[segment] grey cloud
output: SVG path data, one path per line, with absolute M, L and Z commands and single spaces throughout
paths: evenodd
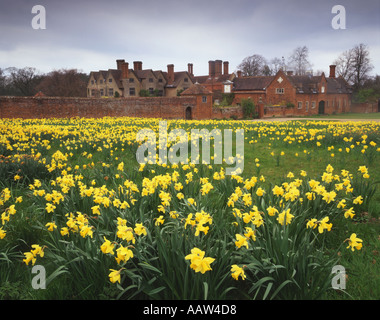
M 269 58 L 288 56 L 295 47 L 305 45 L 309 47 L 316 69 L 320 69 L 324 65 L 328 65 L 332 61 L 322 61 L 337 55 L 360 42 L 367 43 L 375 52 L 379 52 L 380 41 L 377 35 L 380 29 L 379 16 L 380 2 L 376 0 L 357 1 L 351 0 L 342 0 L 338 3 L 345 6 L 347 15 L 347 30 L 332 30 L 331 23 L 334 1 L 278 0 L 269 1 L 261 0 L 195 0 L 191 1 L 167 0 L 103 1 L 94 0 L 76 1 L 39 0 L 38 4 L 45 5 L 47 13 L 47 30 L 32 30 L 30 23 L 33 16 L 30 11 L 33 2 L 25 0 L 3 0 L 0 5 L 0 68 L 11 66 L 24 67 L 20 52 L 29 55 L 28 61 L 35 66 L 43 66 L 44 70 L 58 69 L 67 66 L 79 68 L 81 63 L 85 72 L 102 68 L 113 68 L 117 57 L 130 61 L 144 59 L 144 64 L 154 69 L 166 69 L 166 64 L 174 63 L 177 69 L 185 70 L 188 62 L 195 62 L 194 71 L 204 74 L 208 71 L 207 60 L 216 59 L 229 60 L 231 71 L 247 56 L 257 53 Z M 380 61 L 376 55 L 371 55 L 376 68 L 375 72 L 380 73 Z

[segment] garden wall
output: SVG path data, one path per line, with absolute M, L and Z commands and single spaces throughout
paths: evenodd
M 351 112 L 356 113 L 367 113 L 380 112 L 380 102 L 378 103 L 352 103 L 351 106 Z
M 231 107 L 221 107 L 215 106 L 217 107 L 213 107 L 212 114 L 212 118 L 215 119 L 228 119 L 232 118 L 239 119 L 243 118 L 243 110 L 241 106 Z
M 197 106 L 197 100 L 195 96 L 177 97 L 149 97 L 127 98 L 78 98 L 56 97 L 14 97 L 4 96 L 0 98 L 0 118 L 22 118 L 26 119 L 33 118 L 62 118 L 79 117 L 98 118 L 106 116 L 121 117 L 121 116 L 136 117 L 153 117 L 171 119 L 184 119 L 186 115 L 186 109 L 191 108 L 193 119 L 200 119 L 206 115 L 204 112 L 200 112 L 200 106 Z M 202 106 L 202 111 L 206 106 Z

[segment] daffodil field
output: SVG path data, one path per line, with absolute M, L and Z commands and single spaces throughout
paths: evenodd
M 379 242 L 380 193 L 377 187 L 380 180 L 380 122 L 288 121 L 198 121 L 168 120 L 168 130 L 182 129 L 188 132 L 192 129 L 244 129 L 244 155 L 236 155 L 236 161 L 244 161 L 244 170 L 239 174 L 226 175 L 227 161 L 219 164 L 201 162 L 194 164 L 190 158 L 183 163 L 159 162 L 141 164 L 136 161 L 136 153 L 142 142 L 137 142 L 136 133 L 144 127 L 158 133 L 159 119 L 118 118 L 84 119 L 83 118 L 30 120 L 0 119 L 0 299 L 212 299 L 216 300 L 283 299 L 380 299 L 378 258 Z M 337 264 L 346 268 L 346 290 L 332 288 L 333 269 Z M 44 289 L 33 289 L 34 266 L 42 266 L 47 273 Z

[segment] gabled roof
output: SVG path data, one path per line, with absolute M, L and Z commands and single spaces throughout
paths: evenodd
M 288 78 L 290 82 L 297 90 L 297 93 L 318 93 L 318 84 L 321 83 L 322 76 L 302 75 L 303 76 L 297 75 L 293 76 L 287 76 L 287 80 Z
M 234 78 L 234 74 L 223 74 L 217 77 L 216 76 L 210 77 L 209 75 L 201 76 L 193 76 L 192 79 L 194 83 L 197 82 L 201 84 L 210 84 L 218 82 L 226 82 L 227 80 L 231 80 Z
M 174 80 L 172 84 L 167 87 L 178 87 L 178 84 L 179 86 L 181 80 L 186 77 L 190 80 L 190 83 L 194 83 L 193 79 L 187 71 L 177 71 L 179 72 L 174 72 Z M 164 76 L 166 81 L 168 81 L 168 73 L 166 72 L 162 72 L 162 73 Z
M 156 76 L 153 71 L 152 69 L 145 69 L 143 70 L 139 70 L 135 71 L 135 73 L 139 79 L 145 79 L 152 75 L 155 77 L 156 77 Z
M 238 77 L 233 80 L 234 86 L 234 90 L 236 91 L 257 90 L 265 90 L 268 85 L 272 82 L 275 77 L 273 76 L 252 76 L 248 77 Z
M 350 93 L 352 92 L 350 87 L 343 78 L 326 78 L 323 74 L 319 76 L 305 75 L 287 75 L 281 70 L 274 76 L 265 76 L 243 77 L 238 77 L 233 80 L 234 86 L 233 91 L 260 91 L 264 90 L 272 84 L 275 79 L 279 79 L 279 76 L 288 81 L 296 89 L 297 93 L 303 94 L 303 93 L 307 94 L 318 93 L 320 84 L 326 80 L 327 84 L 326 93 L 330 94 L 341 93 Z
M 158 77 L 159 79 L 159 77 L 161 74 L 166 81 L 166 78 L 163 71 L 159 70 L 155 71 L 153 71 L 153 72 L 157 79 Z
M 121 79 L 122 71 L 117 69 L 109 69 L 108 72 L 109 75 L 110 73 L 115 80 L 119 80 Z
M 46 96 L 42 91 L 38 91 L 34 96 L 35 97 L 46 97 Z
M 180 94 L 182 95 L 197 95 L 212 94 L 212 92 L 200 84 L 198 83 L 196 83 L 189 88 L 185 90 Z
M 352 93 L 352 88 L 348 84 L 342 77 L 337 77 L 339 78 L 326 78 L 327 82 L 327 93 L 345 93 L 349 94 Z

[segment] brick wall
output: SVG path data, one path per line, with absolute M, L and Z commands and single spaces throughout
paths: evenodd
M 168 119 L 185 119 L 186 108 L 197 109 L 197 97 L 193 96 L 166 98 L 168 97 L 150 97 L 128 98 L 74 98 L 52 97 L 3 97 L 0 97 L 0 118 L 58 118 L 81 117 L 92 117 L 97 118 L 107 116 L 112 116 L 119 117 L 123 116 L 136 117 L 156 117 Z M 199 112 L 194 119 L 208 118 L 205 113 Z
M 230 119 L 231 117 L 239 119 L 243 118 L 243 110 L 241 106 L 232 107 L 213 107 L 211 119 Z
M 380 102 L 378 103 L 356 103 L 351 105 L 351 112 L 356 113 L 367 113 L 380 112 Z

